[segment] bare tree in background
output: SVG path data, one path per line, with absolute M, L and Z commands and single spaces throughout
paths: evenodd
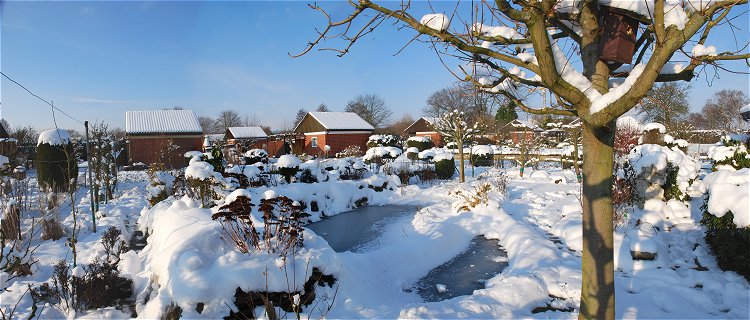
M 231 110 L 225 110 L 220 112 L 215 121 L 214 129 L 218 132 L 225 132 L 228 127 L 238 127 L 243 126 L 245 122 L 243 118 L 239 114 L 237 111 Z
M 347 102 L 345 109 L 346 112 L 352 112 L 357 114 L 374 127 L 377 128 L 381 128 L 388 124 L 393 113 L 386 104 L 382 97 L 376 94 L 365 94 L 363 95 L 359 95 Z
M 739 110 L 750 102 L 747 96 L 742 91 L 725 89 L 715 93 L 705 104 L 701 111 L 706 124 L 709 129 L 718 129 L 727 132 L 735 132 L 743 127 L 745 123 L 742 119 Z
M 688 100 L 688 92 L 690 89 L 690 83 L 670 82 L 655 85 L 644 98 L 637 107 L 639 115 L 643 115 L 647 121 L 662 123 L 671 132 L 675 130 L 674 126 L 688 117 L 690 106 Z
M 495 105 L 492 95 L 486 92 L 477 90 L 471 83 L 460 83 L 460 84 L 441 89 L 436 91 L 427 98 L 427 106 L 422 110 L 425 116 L 438 118 L 448 112 L 455 110 L 464 111 L 467 115 L 469 121 L 477 121 L 490 115 Z
M 420 21 L 411 14 L 411 2 L 386 2 L 380 4 L 367 0 L 351 1 L 351 13 L 336 22 L 325 9 L 316 5 L 309 5 L 328 19 L 328 23 L 297 57 L 305 54 L 325 41 L 334 39 L 339 48 L 321 48 L 345 55 L 354 44 L 380 26 L 396 23 L 401 30 L 414 30 L 417 34 L 414 39 L 426 40 L 445 64 L 461 60 L 461 71 L 456 76 L 484 90 L 504 96 L 528 113 L 574 116 L 583 121 L 582 145 L 584 149 L 582 197 L 583 215 L 582 288 L 579 318 L 613 319 L 615 314 L 612 180 L 615 119 L 635 107 L 655 83 L 694 79 L 696 68 L 704 64 L 719 71 L 732 67 L 724 65 L 727 60 L 749 60 L 750 54 L 742 53 L 747 44 L 747 38 L 736 41 L 736 48 L 717 48 L 707 44 L 708 36 L 716 27 L 728 29 L 724 34 L 748 34 L 748 30 L 735 32 L 738 26 L 725 22 L 746 11 L 747 0 L 685 1 L 644 0 L 637 2 L 648 8 L 621 18 L 634 24 L 615 24 L 617 10 L 608 10 L 595 0 L 479 1 L 470 3 L 471 7 L 456 5 L 454 11 L 447 14 L 424 15 Z M 533 108 L 522 101 L 522 93 L 545 87 L 554 98 L 549 107 Z M 625 34 L 634 36 L 633 48 L 613 47 L 609 40 Z M 610 88 L 610 79 L 619 79 L 620 86 Z M 678 66 L 669 64 L 671 60 L 690 61 Z M 603 55 L 613 52 L 630 56 L 627 60 L 620 55 Z M 632 64 L 622 69 L 623 59 Z M 673 19 L 675 12 L 685 19 Z M 615 17 L 603 20 L 601 26 L 599 17 Z M 618 34 L 614 27 L 623 27 Z
M 322 103 L 317 107 L 318 108 L 314 111 L 319 112 L 330 112 L 330 110 L 326 104 Z
M 215 133 L 217 133 L 216 126 L 215 128 L 216 120 L 210 117 L 206 117 L 202 116 L 198 117 L 199 123 L 201 127 L 204 134 Z

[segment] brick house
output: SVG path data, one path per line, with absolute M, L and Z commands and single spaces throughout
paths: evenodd
M 434 145 L 438 147 L 443 147 L 443 142 L 442 135 L 434 128 L 434 124 L 436 124 L 439 118 L 425 117 L 421 117 L 405 129 L 404 132 L 411 136 L 429 136 Z
M 524 140 L 530 142 L 534 140 L 543 130 L 535 126 L 526 123 L 520 120 L 516 119 L 504 126 L 509 129 L 510 138 L 515 145 Z
M 127 149 L 129 157 L 129 163 L 143 163 L 147 165 L 160 162 L 171 168 L 179 167 L 185 165 L 184 153 L 188 151 L 201 151 L 203 142 L 202 129 L 194 110 L 151 110 L 147 111 L 126 111 L 126 129 Z
M 228 127 L 225 133 L 226 144 L 230 146 L 241 147 L 241 151 L 245 151 L 251 149 L 267 149 L 268 137 L 265 131 L 260 127 Z
M 293 132 L 304 135 L 305 138 L 302 152 L 311 155 L 315 155 L 322 156 L 326 154 L 324 147 L 327 145 L 330 149 L 327 153 L 330 157 L 350 146 L 359 146 L 364 152 L 369 136 L 374 132 L 374 127 L 368 123 L 356 114 L 349 112 L 308 112 L 303 119 L 297 126 Z

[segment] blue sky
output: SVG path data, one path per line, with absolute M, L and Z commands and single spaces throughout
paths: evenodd
M 288 2 L 21 2 L 2 2 L 1 67 L 3 72 L 78 119 L 110 123 L 110 127 L 124 127 L 124 111 L 156 109 L 179 106 L 196 111 L 199 115 L 214 116 L 221 110 L 234 109 L 242 114 L 255 115 L 274 129 L 279 129 L 285 121 L 290 123 L 300 106 L 310 110 L 325 102 L 332 110 L 342 110 L 348 100 L 359 94 L 376 93 L 383 97 L 397 118 L 406 112 L 418 118 L 429 94 L 451 84 L 455 79 L 447 72 L 433 52 L 425 44 L 413 43 L 399 54 L 394 56 L 415 34 L 410 30 L 398 31 L 388 23 L 357 43 L 349 54 L 340 59 L 332 52 L 312 52 L 300 58 L 292 59 L 287 54 L 299 52 L 315 35 L 314 27 L 322 28 L 325 24 L 324 17 L 300 1 Z M 31 125 L 40 129 L 53 127 L 50 108 L 4 78 L 1 83 L 2 116 L 13 125 Z M 709 87 L 704 76 L 694 81 L 691 96 L 694 110 L 698 110 L 713 92 L 726 88 L 748 91 L 748 75 L 724 74 Z M 345 2 L 322 2 L 338 18 L 349 11 Z M 58 114 L 58 126 L 80 130 L 80 125 Z M 419 2 L 415 16 L 428 12 L 425 2 Z M 746 15 L 736 23 L 746 28 L 748 24 Z

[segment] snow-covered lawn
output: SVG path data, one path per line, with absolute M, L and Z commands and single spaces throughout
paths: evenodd
M 553 318 L 576 318 L 581 286 L 581 224 L 580 187 L 572 171 L 552 168 L 527 173 L 522 179 L 517 168 L 507 170 L 507 192 L 499 192 L 494 180 L 504 169 L 477 169 L 475 177 L 468 177 L 464 185 L 451 180 L 433 184 L 394 187 L 397 178 L 372 177 L 388 182 L 391 187 L 379 192 L 367 187 L 372 181 L 332 181 L 310 184 L 297 183 L 248 189 L 256 225 L 262 223 L 257 208 L 260 200 L 282 195 L 309 205 L 315 200 L 320 212 L 310 212 L 312 221 L 351 210 L 355 202 L 366 196 L 369 205 L 416 205 L 416 214 L 385 223 L 377 241 L 358 252 L 335 252 L 321 236 L 308 229 L 304 229 L 304 246 L 285 259 L 271 253 L 240 253 L 211 215 L 219 208 L 200 209 L 200 201 L 170 198 L 150 208 L 146 199 L 146 177 L 128 173 L 115 200 L 99 208 L 96 234 L 90 232 L 91 221 L 86 189 L 78 191 L 79 226 L 78 264 L 89 264 L 101 251 L 100 236 L 110 225 L 121 229 L 127 239 L 137 228 L 150 234 L 144 250 L 124 253 L 119 268 L 122 276 L 134 279 L 135 310 L 140 318 L 160 318 L 171 304 L 180 307 L 184 318 L 221 318 L 236 310 L 234 296 L 238 287 L 245 291 L 298 292 L 314 267 L 336 278 L 335 285 L 316 287 L 316 302 L 302 309 L 303 318 Z M 749 283 L 733 272 L 720 271 L 704 243 L 699 210 L 703 198 L 695 198 L 678 224 L 668 229 L 637 226 L 635 222 L 656 208 L 635 209 L 615 233 L 617 318 L 747 318 L 750 311 Z M 426 302 L 412 289 L 419 279 L 463 251 L 478 234 L 494 240 L 507 252 L 508 265 L 502 272 L 484 281 L 485 288 L 440 302 Z M 0 306 L 7 312 L 20 300 L 15 316 L 24 317 L 30 313 L 31 299 L 26 293 L 27 284 L 37 285 L 51 279 L 54 265 L 60 259 L 72 260 L 64 239 L 56 241 L 39 241 L 33 275 L 19 278 L 0 297 Z M 65 315 L 55 306 L 40 307 L 41 318 L 85 317 L 90 318 L 128 318 L 131 312 L 110 308 Z M 630 254 L 631 244 L 646 233 L 660 254 L 655 261 L 634 261 Z M 460 194 L 472 194 L 483 184 L 490 184 L 487 201 L 467 211 L 456 210 L 462 206 Z M 72 217 L 65 218 L 64 225 L 72 228 Z M 279 310 L 280 315 L 292 318 L 296 315 Z M 254 310 L 262 316 L 263 307 Z

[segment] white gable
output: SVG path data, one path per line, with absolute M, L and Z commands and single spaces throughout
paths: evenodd
M 260 138 L 267 138 L 267 135 L 264 130 L 260 127 L 229 127 L 228 129 L 232 135 L 236 139 Z
M 310 112 L 309 114 L 319 122 L 322 126 L 328 130 L 374 130 L 374 127 L 368 123 L 358 115 L 356 113 L 348 112 Z
M 127 134 L 148 134 L 153 133 L 157 134 L 168 133 L 201 133 L 202 129 L 195 113 L 191 110 L 150 110 L 146 111 L 126 111 L 126 128 L 125 130 Z

